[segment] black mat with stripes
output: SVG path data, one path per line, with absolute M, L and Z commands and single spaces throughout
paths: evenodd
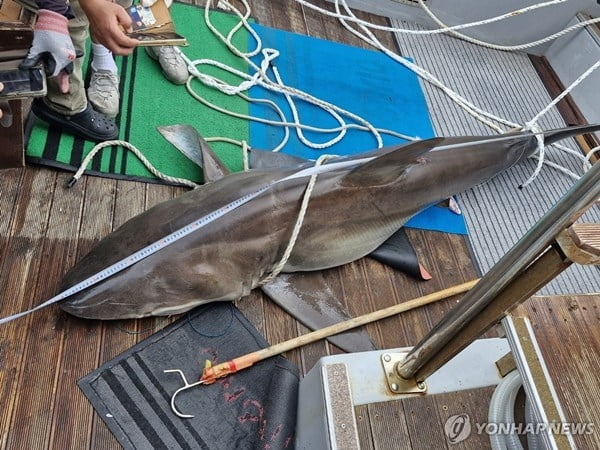
M 267 346 L 266 341 L 238 310 L 229 303 L 219 303 L 202 307 L 141 342 L 80 380 L 78 384 L 106 424 L 124 448 L 207 449 L 274 449 L 293 448 L 299 375 L 296 366 L 281 357 L 271 358 L 243 371 L 222 379 L 211 385 L 202 385 L 181 393 L 176 397 L 176 405 L 180 412 L 195 417 L 184 419 L 174 414 L 170 406 L 171 396 L 184 383 L 178 374 L 163 372 L 168 369 L 181 369 L 190 383 L 198 379 L 206 360 L 222 362 Z

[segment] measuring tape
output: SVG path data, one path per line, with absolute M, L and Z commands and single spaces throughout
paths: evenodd
M 276 184 L 296 178 L 311 176 L 314 172 L 318 174 L 363 163 L 375 158 L 369 157 L 355 160 L 336 162 L 320 166 L 315 166 L 304 169 L 286 177 L 272 182 L 249 194 L 245 195 L 183 227 L 95 274 L 37 306 L 29 310 L 0 319 L 0 325 L 24 316 L 57 302 L 97 284 L 98 283 L 144 259 L 182 238 L 198 230 L 228 213 L 247 203 L 268 190 Z

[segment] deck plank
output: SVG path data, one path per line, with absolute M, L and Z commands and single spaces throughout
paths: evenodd
M 410 443 L 406 448 L 417 450 L 419 449 L 430 450 L 434 444 L 436 449 L 448 448 L 445 444 L 445 436 L 443 427 L 434 398 L 430 396 L 410 398 L 402 401 Z
M 74 382 L 93 370 L 98 366 L 102 340 L 103 322 L 68 317 L 62 312 L 64 322 L 63 351 L 59 360 L 60 373 L 56 386 L 54 416 L 54 431 L 49 447 L 58 449 L 71 448 L 85 448 L 89 446 L 91 426 L 94 414 L 90 410 L 88 401 Z M 80 232 L 86 238 L 78 240 L 77 259 L 81 258 L 91 250 L 94 244 L 112 230 L 117 180 L 89 177 L 85 181 L 85 194 Z M 57 426 L 69 422 L 69 427 Z M 77 185 L 72 190 L 81 189 Z
M 550 296 L 534 297 L 520 306 L 512 314 L 516 316 L 525 316 L 530 319 L 536 338 L 566 417 L 568 423 L 594 423 L 593 433 L 574 435 L 574 441 L 579 449 L 600 448 L 600 431 L 598 427 L 600 418 L 600 293 L 592 295 Z
M 116 356 L 136 344 L 138 328 L 135 321 L 119 321 L 103 324 L 101 331 L 101 340 L 98 358 L 98 365 Z M 141 183 L 118 181 L 116 185 L 116 193 L 114 201 L 114 211 L 112 223 L 112 229 L 116 229 L 130 218 L 144 211 L 146 206 L 146 185 Z M 90 448 L 107 449 L 115 449 L 121 446 L 98 415 L 94 413 L 92 421 L 90 440 Z M 131 329 L 131 333 L 126 331 Z
M 466 414 L 471 426 L 471 431 L 466 439 L 458 442 L 451 442 L 448 435 L 444 434 L 448 448 L 466 450 L 479 450 L 491 447 L 489 437 L 484 433 L 477 433 L 477 424 L 483 424 L 488 422 L 488 416 L 489 404 L 495 387 L 486 387 L 488 388 L 473 389 L 457 393 L 440 394 L 435 396 L 435 402 L 437 406 L 441 424 L 444 425 L 451 416 Z
M 387 402 L 368 405 L 368 410 L 372 441 L 374 449 L 389 449 L 393 448 L 399 450 L 404 449 L 408 450 L 412 447 L 406 415 L 402 402 L 395 401 Z M 364 439 L 361 442 L 361 447 L 367 447 L 368 449 L 369 444 L 363 445 Z
M 55 184 L 56 173 L 39 170 L 27 170 L 20 181 L 15 210 L 8 229 L 8 241 L 4 248 L 0 265 L 0 286 L 4 287 L 0 315 L 4 316 L 24 310 L 33 306 L 40 275 L 45 269 L 42 263 L 44 256 L 42 248 L 52 201 L 52 189 L 47 189 Z M 18 445 L 22 442 L 37 444 L 43 444 L 43 440 L 50 429 L 51 418 L 47 410 L 37 410 L 38 406 L 20 403 L 20 397 L 33 395 L 31 381 L 24 385 L 23 372 L 35 365 L 35 361 L 24 360 L 28 341 L 28 333 L 34 321 L 33 315 L 20 321 L 7 324 L 0 328 L 0 395 L 2 407 L 0 413 L 0 423 L 2 430 L 0 442 L 3 446 Z M 32 417 L 31 426 L 38 433 L 27 432 L 24 423 L 28 422 Z M 42 367 L 40 376 L 49 375 L 51 384 L 52 378 L 45 369 L 52 371 L 54 367 L 46 368 Z M 30 406 L 41 414 L 34 416 L 26 410 Z M 19 172 L 8 173 L 7 178 Z

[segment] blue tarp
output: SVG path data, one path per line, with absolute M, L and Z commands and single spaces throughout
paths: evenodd
M 285 85 L 292 86 L 362 117 L 378 128 L 387 129 L 422 138 L 428 138 L 434 135 L 425 99 L 417 76 L 380 52 L 368 50 L 253 24 L 254 28 L 262 40 L 263 48 L 276 48 L 282 53 L 274 62 Z M 316 159 L 322 154 L 353 154 L 375 149 L 378 145 L 371 133 L 350 129 L 340 142 L 322 150 L 312 149 L 304 145 L 293 131 L 283 152 L 309 159 Z M 420 228 L 466 234 L 466 228 L 463 218 L 442 208 L 434 207 L 411 220 L 408 225 Z M 250 145 L 254 148 L 269 150 L 280 144 L 284 134 L 283 128 L 252 122 L 250 129 Z M 331 115 L 322 109 L 301 100 L 295 101 L 301 123 L 321 127 L 335 127 L 339 124 Z M 250 91 L 250 96 L 255 99 L 267 99 L 276 103 L 285 113 L 289 121 L 293 117 L 285 96 L 254 86 Z M 279 120 L 278 116 L 264 105 L 252 103 L 250 107 L 250 115 Z M 312 141 L 321 143 L 333 138 L 336 134 L 325 134 L 306 131 L 305 136 Z M 406 142 L 394 136 L 382 135 L 384 145 Z M 262 54 L 252 58 L 255 64 L 260 65 Z M 345 117 L 346 123 L 357 123 Z

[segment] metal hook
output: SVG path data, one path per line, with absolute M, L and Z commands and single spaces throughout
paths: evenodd
M 184 383 L 184 386 L 175 391 L 171 398 L 171 409 L 178 417 L 183 418 L 193 418 L 193 415 L 189 415 L 183 414 L 176 409 L 175 403 L 175 399 L 178 394 L 183 391 L 205 383 L 205 381 L 201 380 L 191 383 L 188 382 L 183 372 L 179 369 L 169 369 L 164 371 L 164 373 L 178 373 L 181 377 Z

